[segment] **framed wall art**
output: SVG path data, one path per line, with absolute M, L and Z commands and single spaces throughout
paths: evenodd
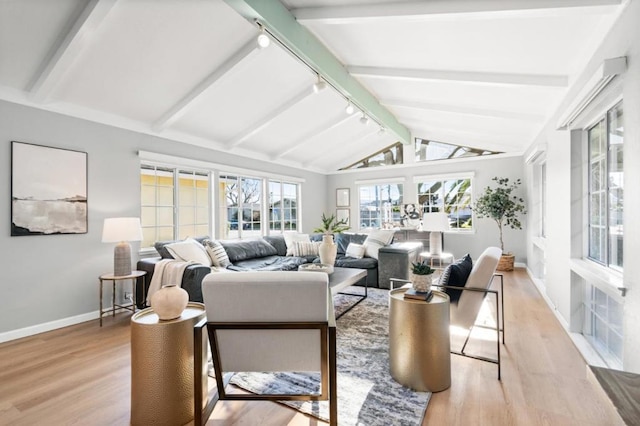
M 11 236 L 18 236 L 64 234 L 78 234 L 87 233 L 88 224 L 87 209 L 87 153 L 83 152 L 12 141 L 11 150 Z
M 346 220 L 347 225 L 350 225 L 350 213 L 348 208 L 337 208 L 336 211 L 336 218 L 338 221 L 342 220 Z
M 336 207 L 349 207 L 350 203 L 350 192 L 349 188 L 339 188 L 337 189 L 336 190 Z

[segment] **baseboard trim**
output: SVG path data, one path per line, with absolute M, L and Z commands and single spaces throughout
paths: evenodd
M 88 313 L 44 323 L 2 333 L 0 333 L 0 343 L 6 342 L 42 333 L 92 320 L 99 318 L 99 311 L 94 311 Z

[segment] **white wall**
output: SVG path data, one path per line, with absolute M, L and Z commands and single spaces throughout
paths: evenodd
M 2 272 L 0 306 L 0 341 L 95 318 L 98 307 L 98 275 L 110 271 L 113 261 L 113 245 L 101 243 L 102 223 L 107 216 L 140 216 L 139 160 L 137 152 L 142 150 L 303 178 L 302 217 L 315 220 L 303 220 L 303 231 L 310 231 L 316 224 L 315 219 L 325 206 L 327 193 L 326 176 L 262 162 L 107 126 L 58 114 L 0 101 L 0 167 L 4 172 L 4 184 L 0 186 L 0 240 Z M 11 140 L 88 152 L 88 224 L 88 234 L 10 237 L 10 175 L 11 171 L 10 148 Z
M 355 181 L 360 180 L 404 177 L 404 202 L 411 203 L 417 202 L 417 185 L 413 183 L 413 176 L 436 175 L 470 172 L 474 172 L 473 185 L 474 198 L 483 191 L 486 186 L 495 186 L 492 177 L 507 177 L 513 180 L 520 178 L 523 182 L 520 195 L 525 196 L 522 156 L 499 158 L 490 156 L 482 158 L 474 158 L 466 161 L 458 160 L 446 160 L 423 163 L 408 167 L 390 167 L 365 169 L 333 175 L 329 176 L 328 184 L 329 198 L 329 212 L 335 212 L 335 188 L 350 188 L 351 198 L 350 210 L 352 223 L 357 225 L 358 205 L 358 189 Z M 475 232 L 466 234 L 450 232 L 446 233 L 444 238 L 445 250 L 454 254 L 456 258 L 461 257 L 468 252 L 473 258 L 477 258 L 487 246 L 499 246 L 499 233 L 495 222 L 489 219 L 476 219 L 474 224 Z M 515 253 L 516 262 L 526 262 L 525 230 L 513 230 L 506 228 L 504 234 L 505 250 Z
M 640 303 L 640 263 L 635 261 L 640 254 L 640 222 L 637 218 L 637 213 L 640 209 L 640 193 L 637 189 L 637 184 L 640 180 L 640 2 L 631 1 L 577 80 L 578 83 L 587 81 L 604 59 L 622 56 L 627 56 L 628 68 L 623 78 L 611 84 L 620 85 L 623 98 L 625 143 L 624 152 L 625 163 L 624 168 L 626 186 L 624 202 L 624 284 L 629 290 L 624 300 L 624 353 L 623 370 L 640 373 Z M 574 199 L 577 194 L 571 192 L 571 187 L 575 187 L 576 182 L 571 183 L 571 137 L 569 131 L 556 131 L 555 127 L 566 106 L 570 104 L 581 87 L 575 87 L 533 144 L 546 143 L 548 148 L 547 154 L 548 184 L 547 189 L 549 230 L 546 241 L 547 276 L 545 281 L 546 295 L 556 307 L 565 324 L 575 324 L 577 292 L 571 290 L 570 252 L 580 249 L 580 226 L 575 223 L 579 215 L 571 214 L 572 204 L 581 201 Z M 530 232 L 527 237 L 527 252 L 533 252 L 533 236 Z M 531 175 L 531 169 L 526 174 Z

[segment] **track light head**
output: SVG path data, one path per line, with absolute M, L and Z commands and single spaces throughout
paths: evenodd
M 350 102 L 349 102 L 345 109 L 345 113 L 349 115 L 352 115 L 355 111 L 355 109 L 352 103 Z
M 326 88 L 326 82 L 322 79 L 320 75 L 318 73 L 318 79 L 316 83 L 314 83 L 313 87 L 313 91 L 314 93 L 318 93 Z
M 264 28 L 262 28 L 257 38 L 257 44 L 260 49 L 267 48 L 270 44 L 270 39 L 269 37 L 264 30 Z
M 364 113 L 363 113 L 361 118 L 359 119 L 360 123 L 365 124 L 363 125 L 368 125 L 369 121 L 369 117 Z

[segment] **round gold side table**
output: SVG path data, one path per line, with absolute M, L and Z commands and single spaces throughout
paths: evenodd
M 201 303 L 190 302 L 180 317 L 173 320 L 161 321 L 151 308 L 147 308 L 133 315 L 131 321 L 131 425 L 184 425 L 194 420 L 194 325 L 206 316 L 205 306 Z M 207 394 L 206 345 L 203 345 L 203 356 L 204 364 L 201 368 L 204 401 Z
M 408 288 L 401 288 L 390 291 L 389 320 L 389 336 L 390 372 L 392 377 L 401 384 L 417 391 L 439 392 L 449 388 L 451 384 L 451 367 L 449 319 L 450 304 L 448 295 L 439 291 L 433 291 L 433 298 L 428 302 L 418 300 L 404 299 L 404 293 Z

